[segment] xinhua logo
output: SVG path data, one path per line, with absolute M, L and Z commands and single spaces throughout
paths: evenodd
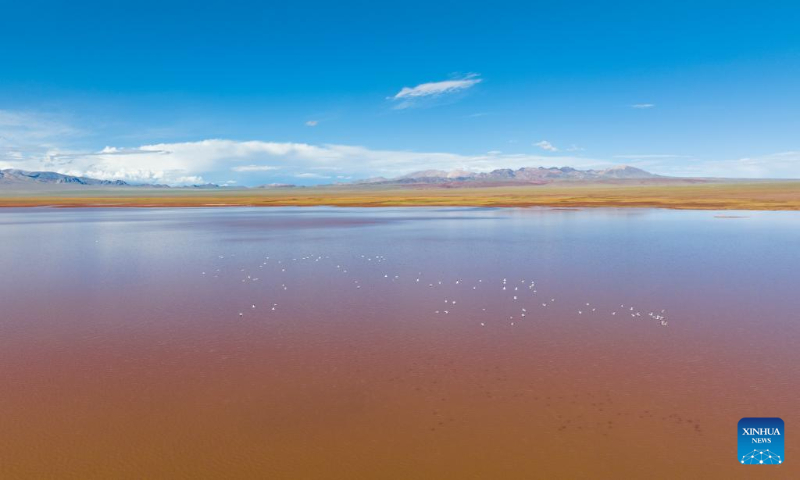
M 779 418 L 742 418 L 738 424 L 738 459 L 741 464 L 774 465 L 784 463 L 784 421 Z

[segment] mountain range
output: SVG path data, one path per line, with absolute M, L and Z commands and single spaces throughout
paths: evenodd
M 0 170 L 0 185 L 50 184 L 92 185 L 111 186 L 128 186 L 129 184 L 120 180 L 102 180 L 86 177 L 81 177 L 61 174 L 53 172 L 31 172 L 13 169 Z
M 459 185 L 473 184 L 477 186 L 484 186 L 506 184 L 541 184 L 562 181 L 636 180 L 665 178 L 634 167 L 622 165 L 600 170 L 581 170 L 570 167 L 526 167 L 515 170 L 511 169 L 498 169 L 488 172 L 474 172 L 463 170 L 444 171 L 440 170 L 425 170 L 412 173 L 391 179 L 380 177 L 354 182 L 358 184 L 389 185 L 430 184 Z
M 662 177 L 634 167 L 621 165 L 601 170 L 581 170 L 570 167 L 530 167 L 515 169 L 498 169 L 488 172 L 475 172 L 464 170 L 424 170 L 393 178 L 380 177 L 346 183 L 335 184 L 341 186 L 424 186 L 437 187 L 466 186 L 535 185 L 566 181 L 574 182 L 587 181 L 629 181 L 660 179 L 668 180 L 672 177 Z M 52 185 L 103 186 L 139 186 L 164 188 L 164 185 L 146 185 L 130 184 L 121 180 L 103 180 L 86 177 L 61 174 L 53 172 L 31 172 L 14 169 L 0 170 L 0 186 Z M 295 186 L 281 183 L 277 184 L 262 185 L 255 188 L 285 188 Z M 193 185 L 192 188 L 226 188 L 213 184 Z

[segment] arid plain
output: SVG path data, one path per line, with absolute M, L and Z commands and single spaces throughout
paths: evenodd
M 226 189 L 178 188 L 55 186 L 31 188 L 7 188 L 0 190 L 0 207 L 56 206 L 61 207 L 201 207 L 224 206 L 332 206 L 355 207 L 430 206 L 459 206 L 514 207 L 537 206 L 564 207 L 641 207 L 712 210 L 800 210 L 800 181 L 749 181 L 708 182 L 704 181 L 656 182 L 556 183 L 543 185 L 451 188 L 433 187 L 414 187 L 340 186 L 261 189 Z

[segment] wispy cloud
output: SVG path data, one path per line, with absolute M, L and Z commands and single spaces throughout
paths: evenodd
M 800 179 L 800 151 L 786 151 L 776 153 L 738 158 L 720 159 L 708 159 L 687 155 L 665 154 L 629 155 L 616 155 L 611 158 L 631 160 L 628 164 L 642 168 L 654 173 L 665 175 L 688 177 L 746 178 L 763 179 Z
M 237 166 L 231 168 L 232 171 L 237 172 L 260 172 L 271 171 L 280 169 L 280 167 L 268 165 L 243 165 Z
M 650 103 L 637 103 L 639 104 L 634 104 L 630 105 L 631 108 L 638 109 L 648 109 L 653 108 L 657 105 Z
M 56 171 L 64 166 L 69 160 L 54 155 L 68 145 L 73 145 L 76 140 L 86 136 L 87 132 L 73 125 L 70 121 L 70 117 L 65 115 L 32 111 L 16 111 L 0 109 L 0 168 L 18 168 L 25 169 L 30 165 L 36 165 L 39 170 Z
M 734 159 L 720 160 L 697 160 L 664 166 L 663 170 L 669 174 L 684 176 L 724 177 L 733 178 L 773 178 L 800 179 L 800 151 L 786 151 L 771 154 Z
M 558 151 L 558 148 L 556 147 L 548 141 L 544 140 L 541 141 L 533 144 L 533 145 L 538 147 L 544 150 L 554 152 Z
M 31 158 L 48 159 L 48 153 L 58 145 L 68 143 L 75 138 L 82 137 L 86 132 L 71 125 L 67 118 L 62 115 L 23 111 L 0 110 L 0 164 L 6 168 L 12 162 L 21 162 Z
M 81 131 L 68 123 L 64 118 L 58 115 L 33 112 L 27 112 L 0 110 L 0 139 L 7 141 L 46 140 L 61 137 L 79 135 Z
M 329 179 L 332 177 L 328 176 L 309 172 L 305 172 L 297 174 L 296 173 L 295 177 L 303 179 Z
M 405 87 L 392 98 L 399 99 L 411 97 L 422 97 L 426 96 L 439 95 L 469 88 L 481 82 L 481 78 L 476 78 L 477 74 L 460 79 L 425 83 L 412 87 Z
M 659 159 L 682 158 L 693 158 L 685 155 L 665 154 L 626 154 L 624 155 L 614 155 L 613 159 L 614 158 L 625 159 Z
M 462 92 L 476 85 L 482 81 L 478 74 L 470 74 L 463 77 L 444 81 L 423 83 L 413 87 L 404 87 L 396 94 L 388 99 L 396 102 L 395 109 L 404 109 L 415 105 L 422 100 L 436 98 L 446 95 Z
M 318 125 L 319 121 L 317 120 L 309 120 L 305 122 L 305 125 L 309 127 L 314 127 Z

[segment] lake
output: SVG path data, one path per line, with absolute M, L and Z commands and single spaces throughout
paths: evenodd
M 793 428 L 800 423 L 800 212 L 680 211 L 643 209 L 297 208 L 70 209 L 0 209 L 0 478 L 751 478 L 800 478 L 800 441 Z M 737 463 L 737 423 L 741 417 L 782 417 L 789 430 L 785 464 L 767 467 Z

